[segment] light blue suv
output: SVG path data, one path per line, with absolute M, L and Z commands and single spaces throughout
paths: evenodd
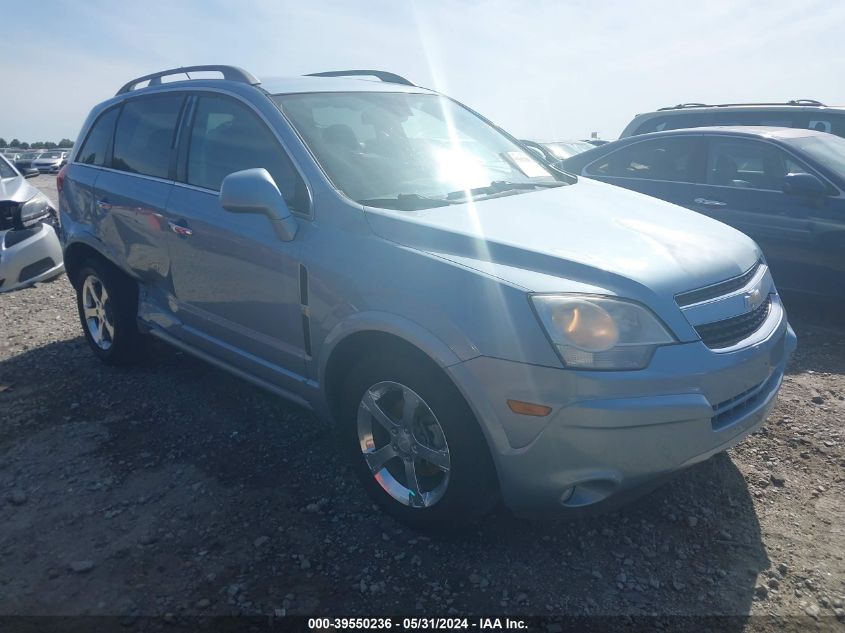
M 471 109 L 393 74 L 377 71 L 342 71 L 262 83 L 234 66 L 203 66 L 165 71 L 134 80 L 89 114 L 68 165 L 59 175 L 61 227 L 67 273 L 77 289 L 81 325 L 95 355 L 112 364 L 130 361 L 149 334 L 334 420 L 344 448 L 368 493 L 390 514 L 418 528 L 448 529 L 478 518 L 501 498 L 518 514 L 606 507 L 664 476 L 724 450 L 760 426 L 773 405 L 795 340 L 761 251 L 747 236 L 710 218 L 646 196 L 552 170 L 537 161 L 520 143 Z M 188 72 L 193 79 L 162 82 Z

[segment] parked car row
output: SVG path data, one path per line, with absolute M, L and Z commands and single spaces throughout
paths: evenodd
M 37 169 L 39 173 L 57 173 L 67 162 L 68 156 L 68 152 L 63 150 L 52 150 L 41 153 L 38 157 L 33 159 L 31 164 L 33 168 Z
M 766 259 L 751 237 L 700 213 L 558 169 L 470 108 L 384 71 L 334 71 L 262 84 L 248 72 L 231 66 L 202 66 L 164 71 L 132 80 L 89 113 L 70 160 L 58 175 L 62 239 L 68 276 L 76 289 L 80 324 L 93 354 L 107 363 L 132 363 L 151 335 L 334 420 L 345 452 L 365 489 L 385 511 L 414 527 L 446 530 L 477 520 L 501 499 L 517 513 L 577 512 L 614 506 L 664 477 L 732 446 L 761 425 L 775 401 L 795 340 Z M 739 161 L 733 180 L 757 178 L 758 164 Z M 218 71 L 223 79 L 161 80 L 189 72 Z M 650 169 L 633 160 L 619 169 Z
M 32 175 L 37 175 L 39 172 L 38 168 L 33 166 L 33 161 L 41 157 L 43 153 L 42 151 L 28 151 L 16 155 L 14 161 L 14 165 L 21 174 L 25 176 Z
M 21 174 L 25 175 L 28 173 L 57 173 L 62 166 L 67 163 L 68 150 L 62 149 L 55 150 L 35 150 L 7 151 L 2 154 L 9 162 L 13 163 Z

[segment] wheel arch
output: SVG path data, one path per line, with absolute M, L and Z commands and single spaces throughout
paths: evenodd
M 65 247 L 64 252 L 64 262 L 67 275 L 72 285 L 76 287 L 78 280 L 78 275 L 84 265 L 85 262 L 91 259 L 96 259 L 110 264 L 108 259 L 98 250 L 86 242 L 73 242 Z
M 66 274 L 72 285 L 76 288 L 78 281 L 78 275 L 87 260 L 96 260 L 108 266 L 121 275 L 129 282 L 137 285 L 137 280 L 118 266 L 108 257 L 101 251 L 87 242 L 83 241 L 76 241 L 69 244 L 65 247 L 63 256 Z
M 384 313 L 360 313 L 332 328 L 322 343 L 319 354 L 318 375 L 329 414 L 334 418 L 337 412 L 337 398 L 345 374 L 362 354 L 396 351 L 418 356 L 423 361 L 431 364 L 432 368 L 440 370 L 467 359 L 461 357 L 440 339 L 428 330 L 406 318 Z

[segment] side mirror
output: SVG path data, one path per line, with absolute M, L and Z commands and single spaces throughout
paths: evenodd
M 785 194 L 792 196 L 801 197 L 814 200 L 820 200 L 827 196 L 827 189 L 823 182 L 816 176 L 808 173 L 789 173 L 784 177 L 783 182 L 782 189 Z
M 225 177 L 222 183 L 219 195 L 219 200 L 222 207 L 231 213 L 261 214 L 268 217 L 278 238 L 283 241 L 290 241 L 294 239 L 298 226 L 296 219 L 291 213 L 273 178 L 265 168 L 253 168 L 233 173 Z

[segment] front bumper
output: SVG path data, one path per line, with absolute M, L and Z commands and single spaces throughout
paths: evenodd
M 64 271 L 62 249 L 54 228 L 48 223 L 43 223 L 38 226 L 26 229 L 0 231 L 0 292 L 10 291 L 55 277 Z
M 41 173 L 58 173 L 61 168 L 61 164 L 55 163 L 57 164 L 43 165 L 38 165 L 34 167 Z
M 766 325 L 770 333 L 754 344 L 724 353 L 714 352 L 699 341 L 659 348 L 648 370 L 628 372 L 592 372 L 543 367 L 480 356 L 448 369 L 480 421 L 493 455 L 505 504 L 519 514 L 528 515 L 559 509 L 607 506 L 634 494 L 651 481 L 704 460 L 734 444 L 760 426 L 775 403 L 788 358 L 796 345 L 796 338 L 778 301 Z M 507 398 L 552 406 L 552 413 L 542 418 L 514 414 L 506 405 Z

